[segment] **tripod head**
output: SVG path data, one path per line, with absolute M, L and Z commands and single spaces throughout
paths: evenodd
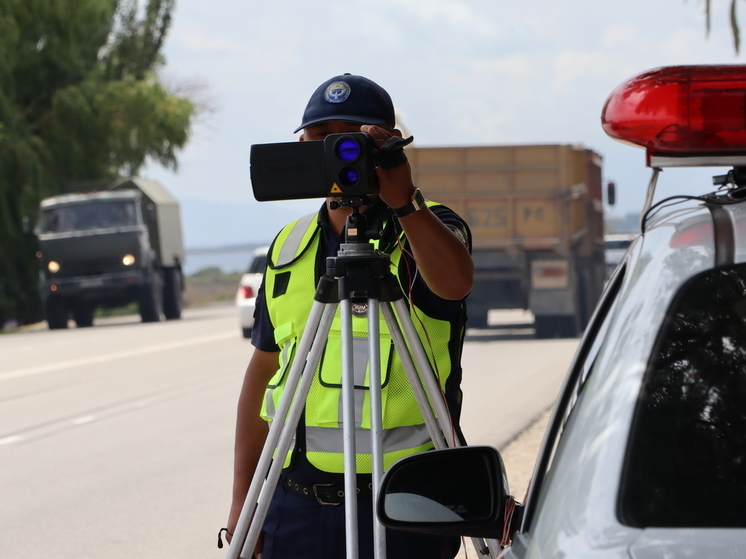
M 331 201 L 329 205 L 331 210 L 347 207 L 352 208 L 352 213 L 347 217 L 345 227 L 345 239 L 344 244 L 367 244 L 374 239 L 380 239 L 383 234 L 383 222 L 386 206 L 380 199 L 364 196 L 344 198 Z M 362 206 L 367 206 L 366 211 L 360 212 Z
M 384 221 L 388 213 L 388 207 L 378 198 L 365 197 L 345 198 L 330 201 L 329 206 L 332 211 L 346 206 L 352 209 L 351 214 L 346 217 L 344 241 L 339 246 L 336 256 L 326 258 L 326 272 L 320 280 L 315 296 L 316 301 L 327 303 L 338 302 L 343 299 L 350 299 L 359 304 L 371 297 L 386 301 L 395 301 L 403 297 L 398 281 L 391 271 L 389 254 L 376 248 L 371 240 L 384 238 Z M 362 206 L 367 206 L 364 212 L 359 211 Z

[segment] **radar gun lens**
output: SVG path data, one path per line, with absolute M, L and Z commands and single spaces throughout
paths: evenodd
M 359 182 L 361 178 L 361 174 L 360 170 L 351 166 L 347 166 L 340 170 L 339 179 L 340 184 L 344 187 L 351 187 L 355 186 Z
M 349 162 L 354 161 L 361 155 L 361 146 L 355 139 L 348 137 L 344 137 L 336 144 L 335 148 L 336 154 L 341 160 Z

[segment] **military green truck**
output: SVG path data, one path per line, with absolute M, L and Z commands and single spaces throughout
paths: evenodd
M 460 147 L 407 148 L 414 181 L 428 198 L 451 207 L 466 219 L 472 231 L 475 280 L 468 302 L 469 326 L 483 327 L 488 324 L 488 312 L 492 309 L 525 309 L 533 313 L 536 338 L 573 337 L 584 328 L 603 289 L 605 275 L 602 184 L 602 157 L 584 146 L 552 144 Z
M 103 184 L 103 188 L 55 196 L 41 201 L 37 230 L 40 268 L 40 290 L 45 317 L 50 329 L 66 328 L 71 315 L 78 327 L 92 326 L 96 309 L 120 307 L 136 302 L 143 322 L 156 322 L 165 319 L 179 319 L 182 313 L 184 284 L 182 272 L 184 256 L 179 202 L 159 183 L 138 178 L 126 178 Z

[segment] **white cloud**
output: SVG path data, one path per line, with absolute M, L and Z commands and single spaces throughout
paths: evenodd
M 594 0 L 524 0 L 515 4 L 493 0 L 330 0 L 323 4 L 301 0 L 285 0 L 270 3 L 233 0 L 209 3 L 198 0 L 179 0 L 166 52 L 168 75 L 177 79 L 202 78 L 222 109 L 212 117 L 213 130 L 207 135 L 197 134 L 182 155 L 182 171 L 177 175 L 151 168 L 178 195 L 222 201 L 252 201 L 248 176 L 248 154 L 251 143 L 290 141 L 309 95 L 318 84 L 337 73 L 350 72 L 369 76 L 391 91 L 402 121 L 422 146 L 491 143 L 584 143 L 604 155 L 606 175 L 618 181 L 620 204 L 630 210 L 639 206 L 648 177 L 642 152 L 609 140 L 600 128 L 600 114 L 605 97 L 622 81 L 649 68 L 668 64 L 740 62 L 733 52 L 729 25 L 723 2 L 713 2 L 713 32 L 707 40 L 700 3 L 677 0 L 627 0 L 623 3 Z M 262 206 L 262 212 L 280 212 L 273 206 Z
M 623 25 L 615 25 L 605 30 L 602 36 L 602 43 L 605 49 L 622 48 L 626 48 L 631 44 L 638 40 L 638 28 L 631 24 L 627 24 Z
M 176 27 L 169 36 L 170 41 L 177 43 L 190 50 L 199 52 L 202 55 L 215 53 L 240 51 L 242 48 L 241 43 L 235 39 L 227 36 L 215 33 L 207 33 L 198 23 L 195 22 Z

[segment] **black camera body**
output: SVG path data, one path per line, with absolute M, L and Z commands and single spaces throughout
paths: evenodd
M 273 201 L 297 199 L 336 197 L 343 198 L 359 198 L 378 194 L 378 182 L 375 169 L 373 140 L 366 133 L 357 133 L 334 134 L 326 136 L 325 140 L 252 145 L 250 152 L 250 174 L 254 196 L 257 201 Z

